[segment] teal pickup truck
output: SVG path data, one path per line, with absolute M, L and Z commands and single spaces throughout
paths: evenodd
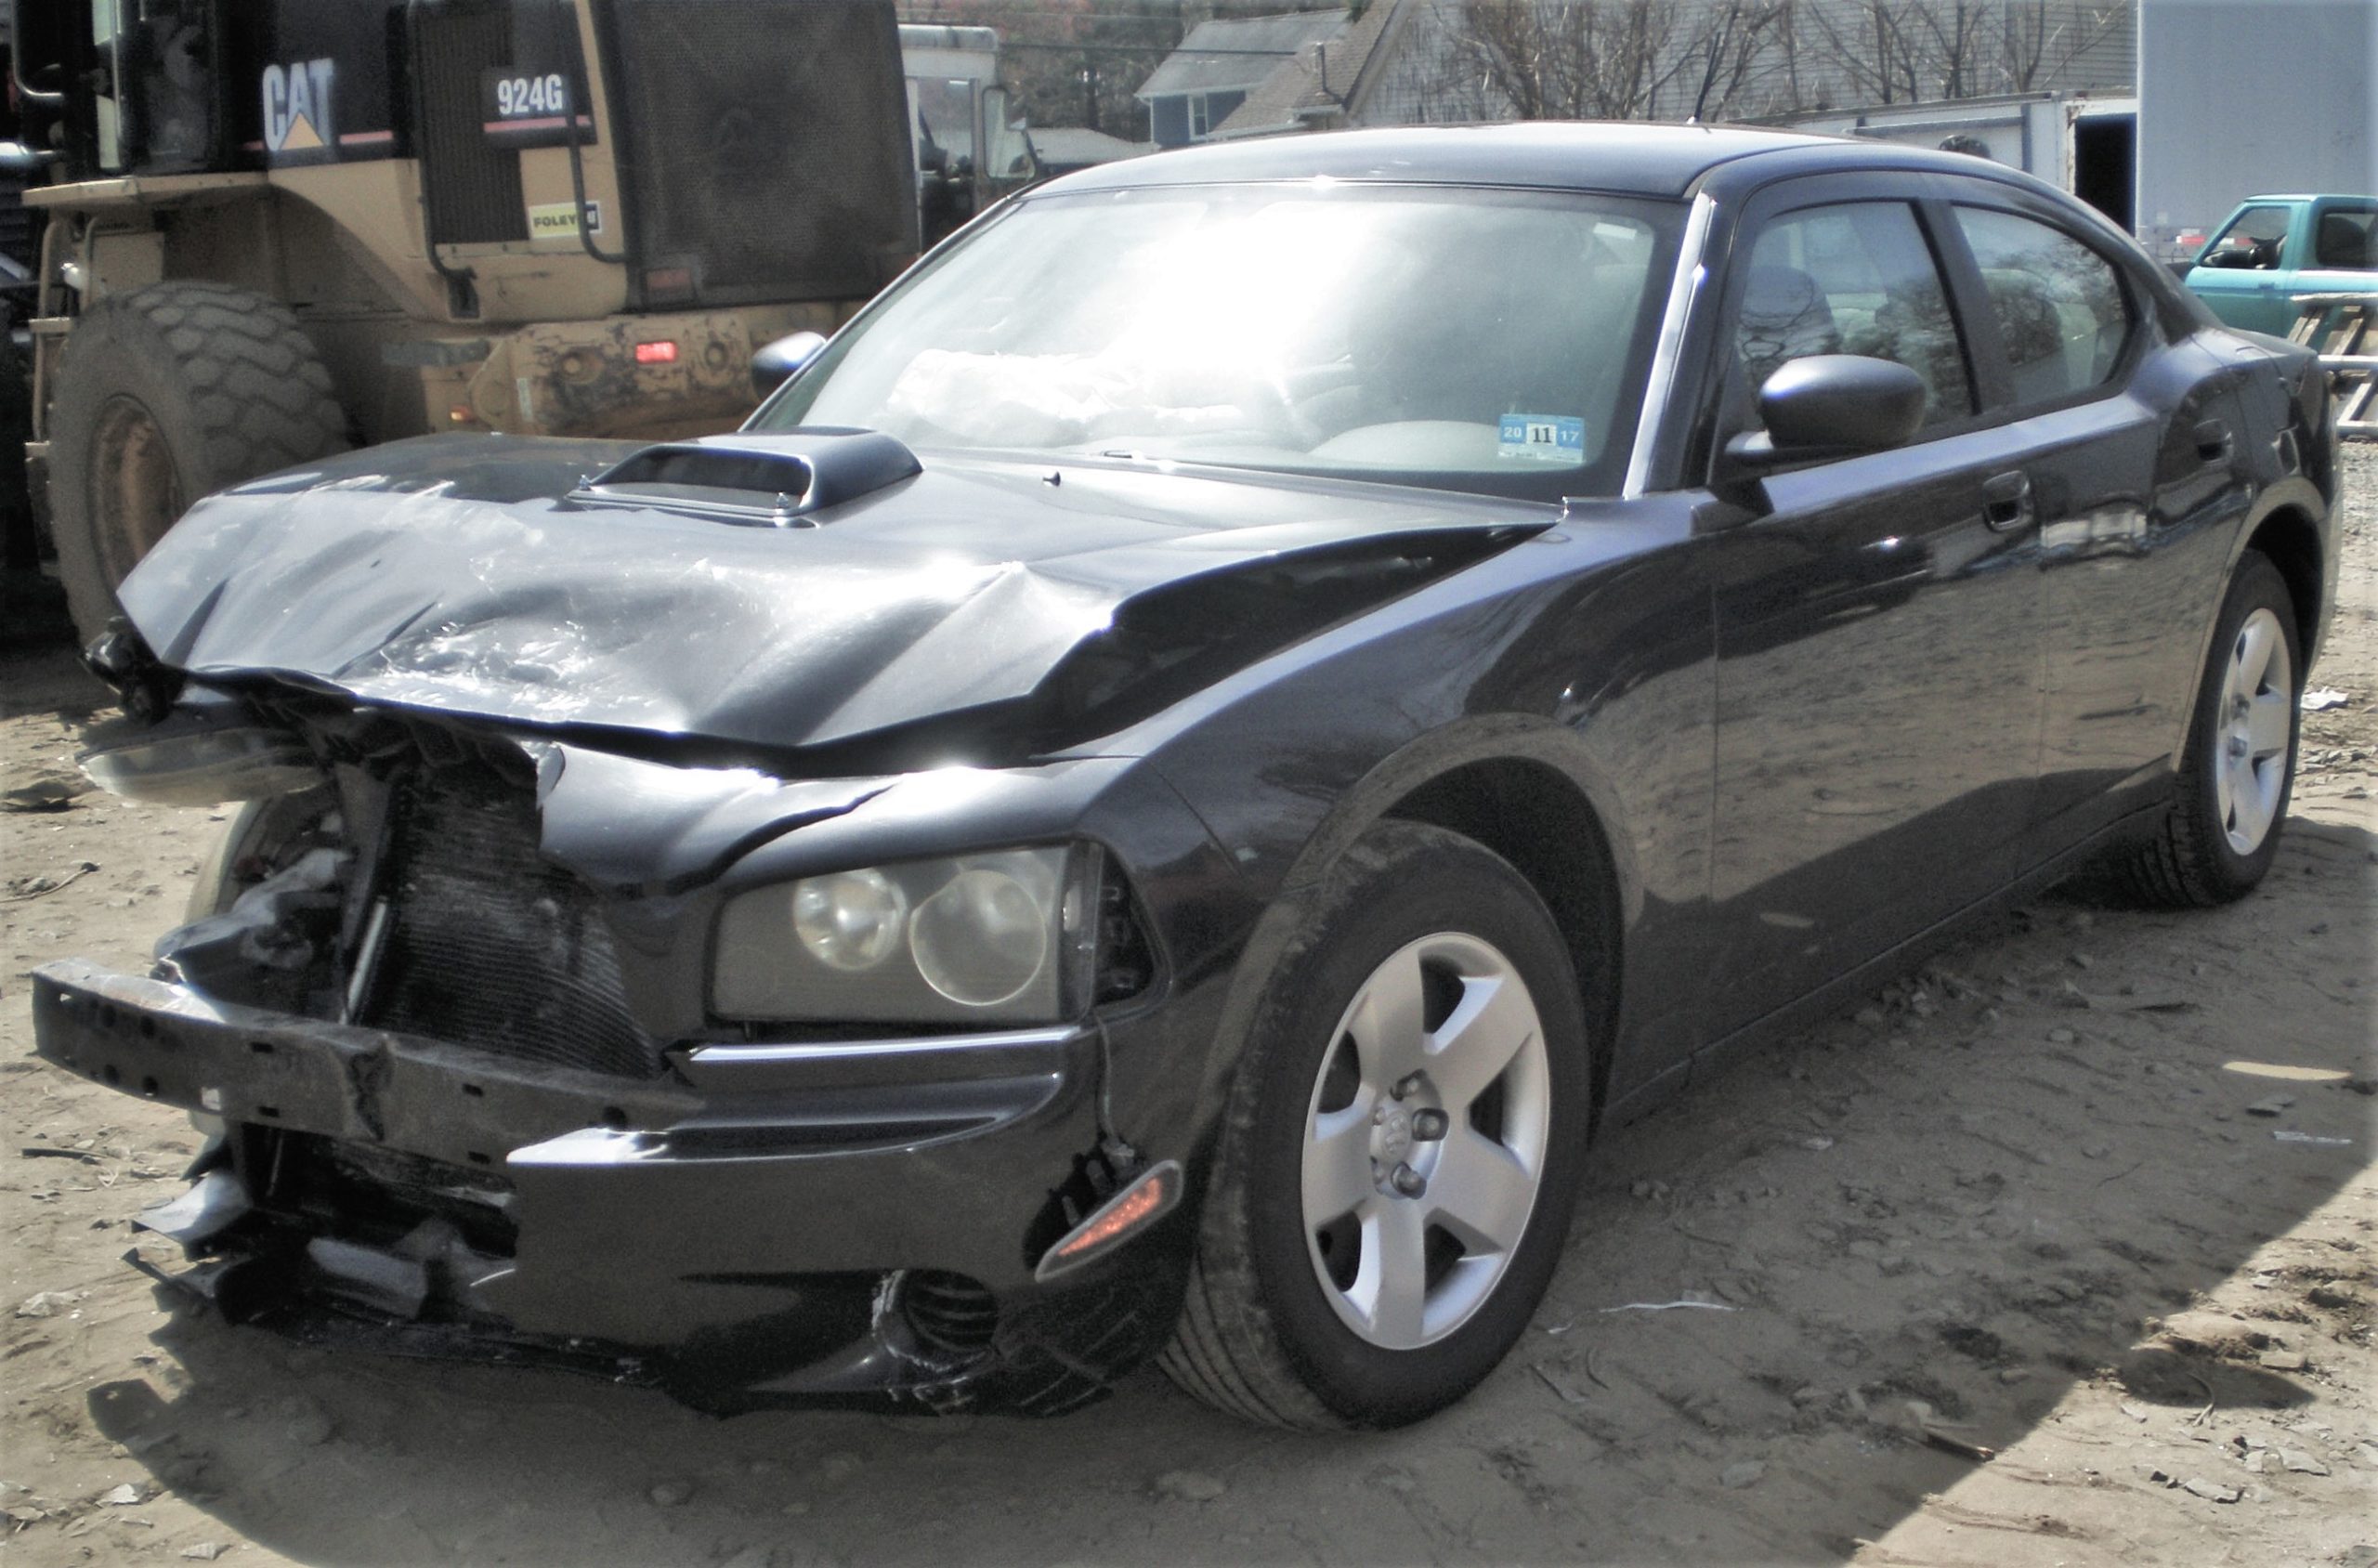
M 2295 295 L 2378 293 L 2378 197 L 2334 195 L 2267 195 L 2250 198 L 2231 215 L 2185 274 L 2185 283 L 2229 326 L 2285 335 L 2296 320 Z

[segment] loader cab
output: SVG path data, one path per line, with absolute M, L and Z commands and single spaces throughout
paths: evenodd
M 219 0 L 13 0 L 11 34 L 16 55 L 11 67 L 26 145 L 56 154 L 64 178 L 82 180 L 125 176 L 206 172 L 230 167 L 232 111 L 222 63 L 225 40 Z M 89 91 L 69 93 L 68 84 L 88 84 Z

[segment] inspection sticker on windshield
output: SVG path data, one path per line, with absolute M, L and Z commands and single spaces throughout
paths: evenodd
M 1528 414 L 1504 414 L 1499 423 L 1497 455 L 1500 459 L 1574 464 L 1584 462 L 1584 425 L 1581 418 Z

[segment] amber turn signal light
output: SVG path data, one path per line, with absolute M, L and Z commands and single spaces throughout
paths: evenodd
M 1167 1160 L 1151 1167 L 1076 1226 L 1045 1253 L 1035 1271 L 1036 1281 L 1045 1282 L 1110 1251 L 1170 1211 L 1179 1200 L 1184 1179 L 1178 1162 Z

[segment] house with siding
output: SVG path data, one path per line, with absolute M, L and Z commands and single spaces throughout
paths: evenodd
M 1550 111 L 1593 117 L 1744 120 L 1821 111 L 2021 93 L 2127 90 L 2136 80 L 2136 0 L 1910 0 L 1878 8 L 1871 0 L 1664 0 L 1653 9 L 1653 57 L 1640 74 L 1640 93 L 1623 104 L 1582 95 Z M 1356 126 L 1508 120 L 1519 112 L 1488 61 L 1497 42 L 1481 20 L 1535 8 L 1546 20 L 1539 48 L 1585 11 L 1561 0 L 1361 0 L 1345 7 L 1200 24 L 1138 92 L 1156 116 L 1158 144 Z M 1607 60 L 1540 60 L 1549 77 L 1608 86 Z M 1624 22 L 1628 7 L 1610 4 L 1598 12 L 1606 22 Z
M 1196 26 L 1139 88 L 1135 96 L 1149 107 L 1152 139 L 1162 149 L 1213 139 L 1220 127 L 1274 76 L 1295 64 L 1302 52 L 1338 38 L 1350 25 L 1347 10 L 1335 7 L 1269 16 L 1208 20 Z

